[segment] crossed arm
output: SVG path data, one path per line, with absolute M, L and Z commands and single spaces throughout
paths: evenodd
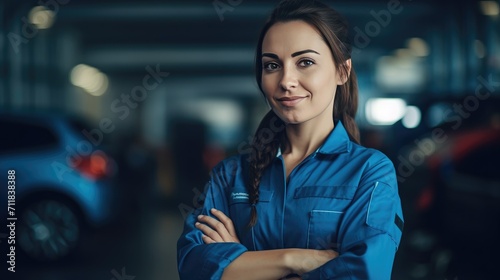
M 367 171 L 359 185 L 350 205 L 344 212 L 341 225 L 338 230 L 339 253 L 327 250 L 289 249 L 250 251 L 240 243 L 231 220 L 220 211 L 210 210 L 215 207 L 227 213 L 226 182 L 218 177 L 214 177 L 207 189 L 204 206 L 195 212 L 206 214 L 198 218 L 194 215 L 187 215 L 184 231 L 177 244 L 179 274 L 182 279 L 263 279 L 276 280 L 291 274 L 296 274 L 303 278 L 316 279 L 390 279 L 395 256 L 402 233 L 402 225 L 396 224 L 397 219 L 402 222 L 402 214 L 396 179 L 392 163 L 384 157 Z M 220 174 L 221 170 L 214 173 Z
M 294 249 L 275 249 L 277 250 L 249 251 L 242 254 L 227 266 L 222 275 L 222 280 L 229 279 L 280 279 L 291 274 L 301 275 L 317 268 L 329 261 L 337 257 L 338 253 L 332 250 Z M 232 222 L 223 212 L 212 208 L 211 212 L 217 219 L 204 215 L 198 216 L 198 221 L 195 225 L 203 234 L 202 238 L 205 244 L 225 242 L 229 242 L 240 243 Z M 297 277 L 287 279 L 302 279 Z

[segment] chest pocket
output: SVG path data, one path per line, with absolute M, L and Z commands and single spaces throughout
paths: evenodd
M 250 220 L 251 208 L 249 200 L 249 195 L 245 187 L 234 187 L 229 194 L 229 199 L 230 217 L 235 227 L 236 232 L 241 243 L 246 246 L 250 250 L 254 250 L 255 246 L 254 242 L 254 238 L 252 235 L 252 231 L 247 228 L 247 226 Z M 263 210 L 268 208 L 269 203 L 272 199 L 275 191 L 259 190 L 259 201 L 256 205 L 258 215 L 264 215 Z M 256 226 L 258 226 L 259 222 L 262 218 L 256 221 L 258 221 Z
M 356 190 L 356 186 L 305 186 L 296 189 L 293 199 L 297 199 L 301 206 L 305 206 L 308 211 L 307 244 L 305 248 L 312 249 L 338 249 L 338 232 L 344 212 L 351 202 Z

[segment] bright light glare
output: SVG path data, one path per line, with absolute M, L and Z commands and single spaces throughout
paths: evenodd
M 483 14 L 489 16 L 498 16 L 500 12 L 499 4 L 495 1 L 480 1 L 479 4 L 480 4 L 480 8 Z
M 109 84 L 108 79 L 106 75 L 95 68 L 84 64 L 79 64 L 74 67 L 71 72 L 70 76 L 70 80 L 72 84 L 79 87 L 83 89 L 88 93 L 95 96 L 99 96 L 103 94 L 107 89 Z
M 409 58 L 413 56 L 413 52 L 409 49 L 405 48 L 401 48 L 394 51 L 394 55 L 398 58 Z
M 408 40 L 407 43 L 408 48 L 412 51 L 414 55 L 420 57 L 424 57 L 429 55 L 429 50 L 428 45 L 423 39 L 415 37 Z
M 405 114 L 402 120 L 402 124 L 407 128 L 411 129 L 416 127 L 420 124 L 421 120 L 421 112 L 419 108 L 415 106 L 408 106 L 407 105 Z
M 181 105 L 176 109 L 183 114 L 189 115 L 192 118 L 200 119 L 209 126 L 209 139 L 217 139 L 216 142 L 223 145 L 230 145 L 236 141 L 242 124 L 244 121 L 244 112 L 240 104 L 231 100 L 197 99 L 195 100 L 191 100 Z
M 413 53 L 410 49 L 397 49 L 394 56 L 383 56 L 378 59 L 375 70 L 375 79 L 378 85 L 385 89 L 402 93 L 416 92 L 420 88 L 425 85 L 425 81 L 426 77 L 425 72 L 425 64 L 421 63 L 419 59 Z
M 402 118 L 404 116 L 406 109 L 406 103 L 403 99 L 399 98 L 372 98 L 367 101 L 365 109 L 367 119 L 371 124 L 378 125 L 391 125 Z
M 243 117 L 241 109 L 238 105 L 231 101 L 221 101 L 203 100 L 198 103 L 199 108 L 196 109 L 199 110 L 199 114 L 202 115 L 204 120 L 211 124 L 215 126 L 228 128 L 236 126 L 242 123 Z
M 34 6 L 28 14 L 29 22 L 35 26 L 39 29 L 47 29 L 51 27 L 53 25 L 55 17 L 55 13 L 51 10 L 43 6 Z

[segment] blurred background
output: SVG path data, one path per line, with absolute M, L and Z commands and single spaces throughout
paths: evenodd
M 176 241 L 182 230 L 183 217 L 196 207 L 211 168 L 226 156 L 243 152 L 267 107 L 252 75 L 255 45 L 261 26 L 277 1 L 216 0 L 174 1 L 47 0 L 33 1 L 3 0 L 0 5 L 0 169 L 3 187 L 7 184 L 7 170 L 15 170 L 16 277 L 25 279 L 178 279 L 176 267 Z M 388 155 L 396 167 L 406 223 L 403 237 L 394 266 L 393 279 L 498 279 L 500 220 L 500 33 L 499 1 L 376 0 L 372 1 L 324 1 L 349 18 L 354 45 L 353 64 L 359 79 L 360 103 L 357 121 L 360 127 L 363 145 L 379 149 Z M 2 273 L 7 268 L 6 261 L 9 228 L 1 227 L 0 232 Z M 7 188 L 1 188 L 2 221 L 7 215 Z

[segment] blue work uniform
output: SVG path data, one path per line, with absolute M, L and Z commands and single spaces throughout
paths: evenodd
M 244 155 L 233 156 L 223 161 L 214 168 L 207 186 L 204 205 L 186 218 L 184 231 L 178 241 L 178 268 L 181 279 L 220 279 L 224 269 L 241 254 L 247 251 L 267 250 L 289 248 L 334 249 L 340 256 L 301 277 L 307 279 L 390 279 L 394 258 L 402 236 L 403 219 L 394 166 L 386 156 L 377 150 L 366 148 L 352 142 L 341 122 L 337 121 L 334 128 L 321 147 L 295 167 L 287 180 L 283 159 L 280 152 L 262 174 L 257 208 L 258 218 L 255 227 L 247 228 L 251 211 L 248 192 L 245 187 L 248 170 L 248 157 Z M 210 208 L 221 210 L 232 220 L 241 243 L 222 243 L 204 244 L 201 231 L 194 226 L 199 214 L 210 215 Z

